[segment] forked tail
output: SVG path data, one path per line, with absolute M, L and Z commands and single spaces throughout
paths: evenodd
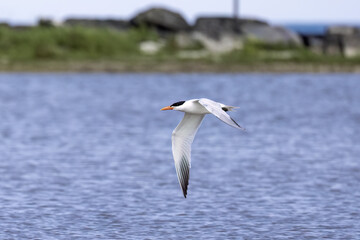
M 232 111 L 236 109 L 237 108 L 239 108 L 234 106 L 229 106 L 222 104 L 220 104 L 222 109 L 226 112 L 228 111 Z

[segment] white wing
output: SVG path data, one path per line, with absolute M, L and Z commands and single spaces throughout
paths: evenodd
M 211 113 L 217 117 L 219 119 L 229 125 L 235 128 L 245 130 L 235 122 L 222 108 L 220 104 L 220 103 L 211 100 L 209 99 L 203 98 L 199 100 L 199 103 L 203 106 Z
M 173 132 L 172 135 L 172 150 L 175 163 L 175 166 L 179 182 L 183 192 L 185 198 L 186 198 L 187 190 L 189 179 L 189 173 L 191 165 L 191 146 L 194 139 L 196 133 L 205 115 L 199 114 L 193 114 L 185 113 L 184 117 Z

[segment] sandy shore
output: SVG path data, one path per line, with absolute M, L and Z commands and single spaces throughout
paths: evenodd
M 314 64 L 310 63 L 295 63 L 291 62 L 287 63 L 261 63 L 247 64 L 232 63 L 228 64 L 222 63 L 184 62 L 140 62 L 110 61 L 81 61 L 77 62 L 73 61 L 63 62 L 45 61 L 47 62 L 6 63 L 0 64 L 0 72 L 167 72 L 171 73 L 182 72 L 229 72 L 233 73 L 240 72 L 265 72 L 284 73 L 288 72 L 323 73 L 343 72 L 350 73 L 360 73 L 360 64 L 328 64 L 318 63 Z

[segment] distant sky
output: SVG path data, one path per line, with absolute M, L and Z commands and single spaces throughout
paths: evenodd
M 123 18 L 127 19 L 140 10 L 143 10 L 153 6 L 167 7 L 183 14 L 188 21 L 193 22 L 197 16 L 204 15 L 220 15 L 224 16 L 232 14 L 232 10 L 233 0 L 99 0 L 96 1 L 92 0 L 0 0 L 0 21 L 5 21 L 14 24 L 33 24 L 41 17 L 51 18 L 55 20 L 60 21 L 68 17 L 86 17 L 109 18 Z M 273 22 L 345 22 L 351 22 L 360 23 L 360 0 L 240 0 L 241 3 L 240 8 L 241 15 L 248 17 L 258 17 Z

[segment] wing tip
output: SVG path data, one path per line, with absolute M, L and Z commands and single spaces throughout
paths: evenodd
M 187 197 L 187 192 L 185 191 L 183 191 L 184 198 L 186 199 Z
M 231 120 L 235 123 L 238 128 L 239 129 L 245 131 L 246 131 L 246 129 L 240 126 L 235 120 L 230 117 Z
M 190 166 L 189 162 L 186 157 L 183 157 L 179 165 L 176 165 L 176 170 L 180 186 L 183 193 L 184 198 L 188 197 L 187 196 L 187 192 L 189 183 L 190 173 Z
M 182 185 L 180 184 L 183 194 L 184 198 L 187 198 L 187 193 L 188 185 Z

